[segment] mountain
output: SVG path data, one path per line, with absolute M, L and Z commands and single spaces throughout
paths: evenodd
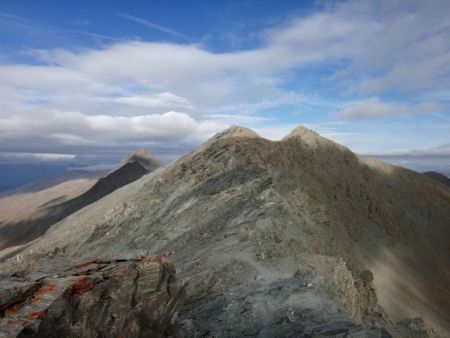
M 0 163 L 0 193 L 15 189 L 21 186 L 36 180 L 47 178 L 62 174 L 68 171 L 67 165 L 57 163 L 55 164 L 28 164 L 18 163 L 10 164 Z
M 125 164 L 129 162 L 137 162 L 149 172 L 150 172 L 156 169 L 162 165 L 158 160 L 145 149 L 137 149 L 123 159 L 121 165 Z
M 429 171 L 430 172 L 425 172 L 424 175 L 426 175 L 440 182 L 448 187 L 450 187 L 450 178 L 442 174 L 437 172 Z
M 66 190 L 61 189 L 61 183 L 43 193 L 36 193 L 27 198 L 36 200 L 43 195 L 47 197 L 52 196 L 54 192 L 61 193 L 66 192 L 71 187 L 80 193 L 69 195 L 73 198 L 67 198 L 67 195 L 56 197 L 36 206 L 27 213 L 26 212 L 7 219 L 0 224 L 0 249 L 21 245 L 31 241 L 42 235 L 51 225 L 63 219 L 73 213 L 94 202 L 110 193 L 135 180 L 157 167 L 160 164 L 146 153 L 134 153 L 122 162 L 120 166 L 95 182 L 71 181 L 68 183 L 62 184 Z M 12 196 L 5 199 L 0 199 L 1 205 L 13 204 L 18 201 L 23 202 L 24 198 Z M 21 208 L 17 206 L 16 210 Z
M 448 272 L 450 261 L 450 192 L 448 188 L 424 175 L 370 158 L 357 156 L 348 149 L 300 126 L 280 141 L 270 141 L 245 128 L 233 127 L 217 135 L 193 151 L 165 167 L 159 169 L 111 193 L 55 224 L 42 236 L 0 266 L 2 272 L 33 271 L 38 266 L 52 265 L 61 258 L 75 261 L 134 256 L 143 251 L 156 255 L 163 254 L 176 262 L 178 276 L 188 282 L 186 302 L 180 310 L 176 322 L 178 329 L 188 337 L 237 337 L 243 336 L 266 337 L 419 337 L 450 336 L 450 276 Z
M 95 181 L 109 172 L 104 170 L 94 171 L 72 170 L 60 174 L 48 177 L 35 180 L 25 184 L 17 188 L 10 190 L 5 191 L 0 193 L 0 199 L 10 196 L 14 195 L 18 195 L 36 192 L 45 190 L 70 181 L 82 180 L 89 181 Z

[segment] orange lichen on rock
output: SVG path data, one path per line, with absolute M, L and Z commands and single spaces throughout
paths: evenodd
M 5 310 L 4 312 L 5 316 L 8 316 L 12 314 L 18 310 L 21 306 L 21 304 L 15 304 L 10 307 L 6 309 Z
M 5 287 L 1 290 L 4 296 L 2 305 L 6 312 L 0 309 L 0 337 L 46 337 L 50 334 L 59 337 L 74 337 L 80 335 L 79 327 L 73 325 L 74 321 L 83 323 L 86 332 L 96 332 L 98 336 L 107 337 L 112 336 L 108 324 L 113 317 L 117 321 L 119 330 L 114 333 L 118 337 L 140 336 L 148 332 L 147 327 L 152 327 L 156 336 L 162 336 L 172 328 L 173 317 L 185 296 L 185 283 L 173 284 L 168 295 L 159 285 L 165 284 L 170 274 L 175 272 L 175 266 L 165 261 L 161 263 L 154 260 L 156 257 L 146 259 L 143 265 L 141 257 L 133 259 L 98 260 L 91 266 L 74 271 L 73 263 L 66 268 L 62 266 L 57 272 L 53 270 L 45 277 L 37 279 L 35 275 L 25 275 L 21 281 L 15 276 L 6 276 L 2 283 Z M 100 304 L 102 311 L 95 305 Z M 150 298 L 147 292 L 152 292 Z M 93 321 L 93 316 L 99 320 Z M 13 296 L 7 293 L 14 292 Z
M 35 297 L 33 297 L 26 300 L 25 303 L 28 304 L 32 304 L 37 302 L 41 300 L 41 297 L 39 296 Z
M 37 297 L 42 295 L 45 294 L 49 293 L 55 290 L 56 286 L 56 285 L 52 283 L 48 283 L 36 291 L 34 292 L 34 296 Z
M 88 291 L 93 287 L 92 283 L 88 280 L 87 276 L 82 276 L 78 282 L 72 285 L 72 293 L 75 294 L 82 294 Z
M 43 316 L 44 312 L 45 311 L 34 311 L 36 312 L 32 312 L 27 318 L 31 320 L 36 319 L 37 319 Z
M 24 300 L 24 301 L 15 304 L 9 307 L 4 310 L 4 316 L 8 316 L 13 314 L 18 310 L 25 304 L 31 304 L 40 301 L 42 295 L 47 294 L 55 290 L 56 286 L 55 284 L 51 283 L 47 283 L 42 287 L 34 292 L 33 296 Z

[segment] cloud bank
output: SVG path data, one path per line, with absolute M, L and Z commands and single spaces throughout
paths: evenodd
M 283 25 L 260 32 L 261 44 L 257 48 L 237 51 L 215 52 L 200 44 L 190 43 L 159 43 L 140 41 L 125 41 L 82 50 L 55 49 L 26 51 L 36 61 L 31 64 L 4 62 L 0 64 L 0 151 L 66 152 L 70 148 L 75 152 L 90 146 L 129 147 L 144 143 L 163 149 L 168 142 L 183 149 L 193 146 L 230 124 L 245 121 L 246 125 L 264 130 L 269 128 L 260 111 L 291 105 L 296 106 L 322 100 L 321 93 L 309 89 L 305 70 L 316 67 L 330 70 L 315 73 L 325 88 L 339 91 L 339 101 L 335 106 L 325 105 L 331 115 L 346 120 L 356 120 L 409 115 L 448 114 L 449 99 L 442 99 L 442 90 L 450 87 L 450 2 L 437 0 L 432 2 L 420 1 L 351 1 L 329 4 L 307 15 L 289 19 Z M 399 93 L 402 99 L 384 100 L 392 90 Z M 184 37 L 181 33 L 158 27 L 167 33 Z M 440 92 L 440 100 L 432 99 Z M 130 20 L 140 19 L 123 15 Z

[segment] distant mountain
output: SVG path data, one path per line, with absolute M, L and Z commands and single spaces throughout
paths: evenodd
M 442 183 L 448 187 L 450 187 L 450 178 L 445 175 L 442 174 L 437 172 L 425 172 L 424 175 L 426 175 Z
M 42 235 L 51 225 L 127 184 L 139 178 L 149 172 L 144 166 L 140 164 L 141 160 L 149 169 L 155 169 L 159 163 L 147 154 L 141 152 L 138 154 L 133 154 L 127 157 L 119 167 L 97 180 L 85 182 L 81 180 L 77 179 L 66 181 L 64 187 L 68 188 L 68 185 L 73 189 L 69 182 L 74 182 L 74 184 L 79 184 L 79 194 L 67 196 L 60 188 L 64 184 L 57 184 L 58 191 L 61 195 L 50 200 L 40 200 L 41 204 L 25 213 L 20 214 L 17 218 L 10 217 L 2 223 L 0 223 L 0 249 L 22 244 L 24 244 Z M 16 196 L 11 196 L 0 199 L 0 211 L 3 205 L 7 205 L 14 210 L 14 202 L 20 203 L 22 200 Z M 41 187 L 45 187 L 50 184 L 49 180 L 27 185 L 16 191 L 27 191 Z M 47 196 L 54 196 L 50 194 L 56 188 L 46 190 Z M 55 183 L 59 183 L 62 178 L 60 177 L 53 180 Z M 35 192 L 36 198 L 40 197 L 39 192 Z M 16 209 L 20 209 L 20 205 L 16 205 Z
M 26 219 L 34 215 L 42 208 L 58 204 L 73 198 L 83 193 L 90 188 L 98 180 L 94 178 L 75 178 L 60 182 L 57 179 L 54 185 L 49 185 L 49 181 L 41 180 L 36 184 L 30 184 L 30 186 L 15 190 L 9 191 L 0 197 L 0 223 L 16 222 L 22 219 Z M 29 188 L 37 189 L 29 191 Z M 42 189 L 37 188 L 42 185 Z
M 402 155 L 374 155 L 374 157 L 383 161 L 419 172 L 426 172 L 430 171 L 437 172 L 446 176 L 450 177 L 450 155 L 431 155 L 418 155 L 404 154 Z
M 122 164 L 135 161 L 142 165 L 146 170 L 150 172 L 163 165 L 158 160 L 145 149 L 138 149 L 133 152 L 127 156 L 126 156 L 122 162 Z
M 303 127 L 298 127 L 280 141 L 268 141 L 247 128 L 233 127 L 219 134 L 176 161 L 108 194 L 52 226 L 45 234 L 27 246 L 16 248 L 17 255 L 0 265 L 0 271 L 25 273 L 66 260 L 88 261 L 137 255 L 142 252 L 169 257 L 177 263 L 177 276 L 188 282 L 187 299 L 178 314 L 175 325 L 186 337 L 423 337 L 450 336 L 450 276 L 447 271 L 450 264 L 450 191 L 444 185 L 424 175 L 374 159 L 357 156 L 349 150 Z M 98 198 L 102 193 L 90 193 Z M 119 317 L 132 314 L 120 313 Z
M 47 178 L 62 174 L 68 171 L 67 165 L 55 164 L 0 164 L 0 193 L 17 188 L 33 181 L 45 178 Z
M 95 171 L 71 170 L 52 176 L 38 179 L 25 184 L 17 188 L 10 190 L 5 191 L 0 193 L 0 198 L 13 195 L 29 193 L 41 191 L 58 185 L 68 181 L 79 180 L 97 180 L 109 172 L 107 170 Z

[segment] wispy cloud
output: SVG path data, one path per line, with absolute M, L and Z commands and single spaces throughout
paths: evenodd
M 117 16 L 133 21 L 140 24 L 160 31 L 179 38 L 185 39 L 189 39 L 187 36 L 181 33 L 174 30 L 155 23 L 146 19 L 145 19 L 131 15 L 124 13 L 116 13 Z
M 16 31 L 18 31 L 22 34 L 31 35 L 31 36 L 38 35 L 45 36 L 48 38 L 67 38 L 67 34 L 86 36 L 97 40 L 116 41 L 122 41 L 125 39 L 79 29 L 66 29 L 49 25 L 20 16 L 2 12 L 0 12 L 0 25 L 6 26 Z
M 24 34 L 33 35 L 45 33 L 48 33 L 53 30 L 48 26 L 23 17 L 4 12 L 0 12 L 0 25 L 1 25 L 15 31 L 18 31 Z
M 68 29 L 63 31 L 66 31 L 64 32 L 72 33 L 89 37 L 101 40 L 115 41 L 115 42 L 124 40 L 123 38 L 115 37 L 103 34 L 95 33 L 87 31 L 74 29 Z
M 15 152 L 17 153 L 9 152 L 0 152 L 0 160 L 17 159 L 33 160 L 48 161 L 66 161 L 74 159 L 77 156 L 74 154 L 51 153 L 33 153 Z
M 154 95 L 140 95 L 124 96 L 116 98 L 115 101 L 119 103 L 131 106 L 138 106 L 150 108 L 175 108 L 192 109 L 192 104 L 186 99 L 168 92 L 165 92 Z
M 419 104 L 414 105 L 394 102 L 384 102 L 378 97 L 373 97 L 356 102 L 344 108 L 337 113 L 338 116 L 345 119 L 355 120 L 370 119 L 403 115 L 437 114 L 444 109 L 443 105 L 437 102 L 429 101 L 422 102 Z

